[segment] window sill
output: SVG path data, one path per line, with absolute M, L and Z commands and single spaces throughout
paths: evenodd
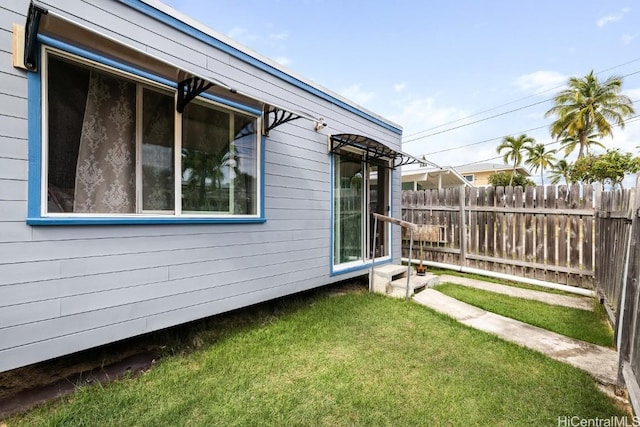
M 266 218 L 256 217 L 244 217 L 236 218 L 226 217 L 222 218 L 210 217 L 151 217 L 147 216 L 133 217 L 106 217 L 33 217 L 27 218 L 26 222 L 28 225 L 41 226 L 88 225 L 148 225 L 171 224 L 227 224 L 250 223 L 262 223 L 266 222 Z

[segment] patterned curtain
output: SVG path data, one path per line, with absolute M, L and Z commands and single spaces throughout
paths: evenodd
M 135 213 L 135 189 L 135 85 L 100 73 L 92 71 L 90 76 L 88 93 L 82 129 L 76 172 L 74 212 L 101 213 Z

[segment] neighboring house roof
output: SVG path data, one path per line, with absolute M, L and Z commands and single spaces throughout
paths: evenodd
M 441 167 L 439 168 L 423 168 L 406 170 L 402 169 L 402 182 L 417 182 L 424 188 L 447 188 L 456 187 L 461 185 L 470 186 L 474 186 L 468 181 L 454 167 Z
M 455 169 L 461 174 L 465 174 L 487 172 L 497 172 L 510 171 L 513 169 L 513 165 L 510 165 L 502 163 L 475 163 L 477 164 L 472 164 L 456 166 Z M 522 166 L 518 166 L 515 170 L 525 176 L 532 176 L 529 170 Z

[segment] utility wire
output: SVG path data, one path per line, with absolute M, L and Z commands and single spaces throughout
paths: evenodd
M 494 160 L 501 159 L 505 156 L 501 155 L 498 155 L 498 156 L 482 160 L 475 161 L 463 164 L 464 165 L 455 166 L 458 167 L 470 165 L 482 163 L 485 163 Z M 625 121 L 625 124 L 637 122 L 640 120 L 640 115 L 636 115 L 629 118 L 629 119 Z M 558 143 L 560 141 L 554 140 L 551 141 L 543 144 L 545 147 L 554 144 Z M 619 127 L 619 125 L 615 124 L 613 126 Z
M 490 108 L 485 110 L 426 129 L 421 131 L 406 135 L 405 137 L 410 138 L 403 141 L 403 143 L 411 142 L 467 126 L 515 112 L 553 100 L 553 98 L 550 98 L 501 113 L 490 116 L 474 121 L 440 131 L 417 137 L 417 135 L 452 124 L 504 107 L 542 94 L 547 92 L 565 87 L 567 85 L 561 85 L 537 92 L 531 95 Z M 595 74 L 599 74 L 635 62 L 640 61 L 640 57 L 627 62 L 598 72 Z M 623 78 L 640 73 L 640 70 L 638 70 L 621 76 L 619 77 Z
M 550 99 L 546 99 L 533 104 L 532 104 L 515 109 L 500 113 L 490 116 L 471 122 L 463 124 L 450 128 L 418 137 L 412 139 L 404 140 L 402 144 L 411 142 L 447 132 L 464 127 L 484 121 L 501 116 L 508 114 L 547 102 Z
M 503 136 L 496 137 L 463 145 L 448 148 L 424 154 L 426 156 L 452 151 L 459 149 L 482 144 L 485 143 L 502 139 L 509 135 L 503 135 Z M 517 134 L 525 133 L 533 131 L 548 127 L 548 125 L 544 125 L 539 127 L 529 129 L 519 132 L 508 134 L 510 135 Z
M 506 136 L 518 134 L 525 134 L 535 130 L 539 130 L 548 126 L 549 125 L 545 125 L 537 127 L 528 129 L 517 132 L 513 132 L 506 135 L 501 136 L 483 140 L 471 143 L 448 148 L 424 154 L 426 156 L 452 151 L 463 148 L 465 148 L 505 138 Z M 635 121 L 640 116 L 636 115 L 631 117 L 627 120 L 625 120 L 625 124 L 631 122 Z M 632 103 L 638 102 L 638 100 L 632 100 Z

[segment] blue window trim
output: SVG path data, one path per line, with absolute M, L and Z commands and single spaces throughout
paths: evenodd
M 334 246 L 334 188 L 335 158 L 336 154 L 330 155 L 330 198 L 331 202 L 330 209 L 330 255 L 329 253 L 330 276 L 336 276 L 349 273 L 371 269 L 372 265 L 377 266 L 393 263 L 393 227 L 389 227 L 390 250 L 389 257 L 381 258 L 377 259 L 374 264 L 371 260 L 363 260 L 361 265 L 357 265 L 345 268 L 339 268 L 339 265 L 334 264 L 335 247 Z M 393 169 L 389 178 L 391 184 L 390 187 L 390 209 L 393 213 Z
M 148 16 L 194 38 L 220 50 L 240 60 L 272 75 L 318 97 L 355 114 L 396 134 L 401 135 L 402 130 L 340 100 L 335 97 L 308 84 L 225 43 L 189 25 L 178 19 L 139 0 L 117 0 L 122 3 Z
M 265 223 L 265 136 L 260 136 L 260 159 L 259 163 L 260 175 L 260 211 L 258 216 L 244 217 L 184 216 L 155 216 L 143 214 L 133 214 L 125 216 L 71 216 L 42 216 L 42 90 L 41 71 L 29 72 L 27 76 L 28 92 L 28 141 L 29 157 L 27 225 L 117 225 L 172 224 L 218 224 Z M 176 89 L 178 84 L 97 54 L 47 36 L 38 35 L 38 56 L 43 44 L 113 68 Z M 259 117 L 263 111 L 205 93 L 203 97 L 221 104 Z

